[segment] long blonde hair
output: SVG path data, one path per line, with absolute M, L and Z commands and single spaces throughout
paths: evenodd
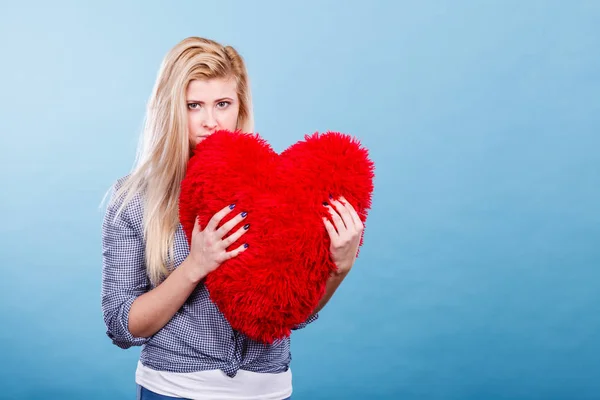
M 180 191 L 180 183 L 184 178 L 190 155 L 186 102 L 186 91 L 190 82 L 195 79 L 234 78 L 237 83 L 237 92 L 240 102 L 237 129 L 246 132 L 252 132 L 254 128 L 251 95 L 246 67 L 243 59 L 233 47 L 222 45 L 209 39 L 197 37 L 190 37 L 181 41 L 170 50 L 162 61 L 147 108 L 144 127 L 138 149 L 135 166 L 121 187 L 115 192 L 113 199 L 123 198 L 123 202 L 117 213 L 121 212 L 137 193 L 143 193 L 144 217 L 145 257 L 148 276 L 155 286 L 173 270 L 174 236 L 179 223 L 178 202 Z

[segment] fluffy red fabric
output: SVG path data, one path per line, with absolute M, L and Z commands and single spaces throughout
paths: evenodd
M 315 308 L 324 293 L 326 282 L 331 272 L 336 268 L 330 258 L 330 241 L 322 220 L 328 213 L 322 203 L 329 200 L 330 193 L 335 197 L 342 195 L 353 205 L 364 224 L 370 207 L 373 188 L 374 165 L 357 139 L 337 132 L 315 133 L 292 145 L 279 155 L 257 134 L 247 134 L 239 132 L 218 131 L 198 144 L 189 162 L 185 178 L 182 183 L 180 201 L 180 219 L 189 243 L 196 215 L 203 230 L 214 213 L 234 202 L 237 207 L 221 222 L 224 223 L 244 210 L 248 212 L 247 218 L 230 232 L 249 222 L 250 229 L 229 251 L 246 242 L 250 247 L 238 256 L 225 262 L 206 277 L 205 283 L 212 299 L 234 329 L 241 331 L 254 340 L 269 343 L 289 335 L 292 328 L 306 320 Z

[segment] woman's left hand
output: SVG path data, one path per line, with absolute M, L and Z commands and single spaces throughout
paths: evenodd
M 324 206 L 328 208 L 332 218 L 333 224 L 326 218 L 323 218 L 325 226 L 331 240 L 330 250 L 332 260 L 335 264 L 337 268 L 336 274 L 340 275 L 347 274 L 354 264 L 358 250 L 364 227 L 362 222 L 359 216 L 353 207 L 343 196 L 338 199 L 330 199 L 330 205 L 324 202 Z

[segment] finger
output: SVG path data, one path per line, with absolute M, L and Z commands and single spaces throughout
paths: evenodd
M 228 237 L 224 239 L 223 240 L 224 247 L 227 248 L 238 240 L 241 236 L 245 234 L 249 228 L 249 224 L 247 224 L 240 228 L 234 233 Z
M 221 226 L 216 232 L 218 239 L 222 238 L 245 218 L 246 218 L 247 214 L 246 212 L 242 212 L 235 217 L 230 220 Z
M 345 205 L 346 209 L 347 208 L 356 228 L 360 230 L 364 229 L 364 226 L 360 218 L 360 217 L 351 203 L 346 200 L 342 195 L 339 200 Z
M 334 226 L 339 234 L 343 234 L 341 233 L 347 230 L 344 223 L 340 216 L 331 206 L 327 205 L 325 207 L 327 208 L 332 218 Z
M 347 208 L 341 203 L 337 200 L 333 199 L 335 200 L 331 200 L 331 202 L 335 207 L 337 211 L 340 215 L 342 219 L 347 230 L 354 230 L 354 223 Z
M 194 223 L 193 230 L 192 232 L 196 232 L 196 233 L 200 231 L 200 227 L 199 216 L 196 216 Z
M 327 218 L 323 218 L 323 222 L 331 240 L 332 240 L 338 237 L 339 236 L 335 228 Z
M 226 252 L 224 256 L 225 260 L 228 260 L 238 256 L 238 255 L 247 250 L 248 246 L 248 244 L 246 243 L 229 252 Z
M 236 204 L 232 204 L 222 209 L 218 212 L 212 217 L 207 225 L 206 229 L 210 231 L 214 231 L 217 227 L 223 218 L 232 211 Z

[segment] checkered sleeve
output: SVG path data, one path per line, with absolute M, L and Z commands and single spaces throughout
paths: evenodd
M 297 330 L 305 328 L 306 326 L 315 321 L 318 319 L 319 315 L 320 314 L 316 313 L 315 314 L 308 317 L 307 320 L 293 327 L 292 330 Z
M 101 299 L 103 315 L 108 337 L 112 339 L 113 343 L 123 349 L 144 344 L 150 338 L 142 338 L 134 337 L 130 332 L 128 326 L 128 318 L 130 309 L 136 298 L 150 289 L 150 283 L 145 271 L 144 247 L 141 231 L 137 225 L 141 225 L 141 209 L 138 199 L 134 199 L 115 220 L 115 216 L 120 203 L 111 201 L 106 210 L 102 225 L 102 251 L 103 261 Z M 113 186 L 113 197 L 114 190 L 119 186 Z

